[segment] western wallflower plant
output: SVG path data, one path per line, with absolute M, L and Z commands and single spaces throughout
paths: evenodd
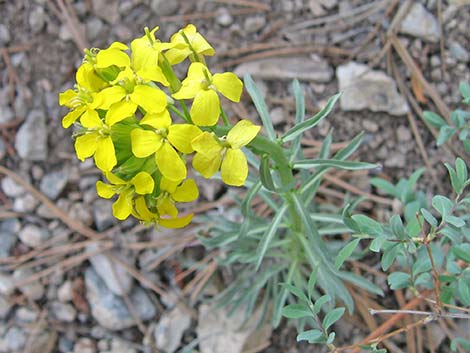
M 102 50 L 94 48 L 86 50 L 82 65 L 77 70 L 75 87 L 60 94 L 59 103 L 71 110 L 61 121 L 65 129 L 75 124 L 75 148 L 78 158 L 82 161 L 93 156 L 95 163 L 109 183 L 99 181 L 96 186 L 99 197 L 109 198 L 118 195 L 113 207 L 113 215 L 121 221 L 131 215 L 146 223 L 153 223 L 166 227 L 182 227 L 190 222 L 192 215 L 179 216 L 177 203 L 194 201 L 199 195 L 195 181 L 187 178 L 189 156 L 197 150 L 193 160 L 194 169 L 207 178 L 213 177 L 220 168 L 223 180 L 230 185 L 243 186 L 248 174 L 248 165 L 241 147 L 245 146 L 258 135 L 260 128 L 245 119 L 228 132 L 229 124 L 221 105 L 219 94 L 237 103 L 240 99 L 243 83 L 232 73 L 217 73 L 212 75 L 205 63 L 204 55 L 214 55 L 214 50 L 193 25 L 188 25 L 173 35 L 170 42 L 161 41 L 156 36 L 157 26 L 153 30 L 145 29 L 144 35 L 132 41 L 130 47 L 123 43 L 117 42 Z M 190 63 L 187 77 L 179 79 L 173 67 L 187 59 Z M 223 130 L 216 128 L 221 115 L 223 119 Z M 190 111 L 183 100 L 192 100 Z M 202 145 L 210 139 L 209 146 Z

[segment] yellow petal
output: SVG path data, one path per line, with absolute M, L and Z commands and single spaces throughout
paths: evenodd
M 103 124 L 98 114 L 95 110 L 89 109 L 87 109 L 82 116 L 81 115 L 80 121 L 83 126 L 87 128 L 96 128 L 102 126 Z
M 189 214 L 183 217 L 173 218 L 163 218 L 159 219 L 158 224 L 162 226 L 162 227 L 175 229 L 178 228 L 182 228 L 186 226 L 191 222 L 193 215 L 194 214 Z
M 96 96 L 100 101 L 99 108 L 106 110 L 113 104 L 122 100 L 126 95 L 126 90 L 120 86 L 111 86 L 113 87 L 106 88 L 99 92 Z
M 205 178 L 210 178 L 215 175 L 219 168 L 221 164 L 222 159 L 220 155 L 215 155 L 211 157 L 207 157 L 200 153 L 196 153 L 193 158 L 192 163 L 193 168 L 201 174 Z
M 110 66 L 115 65 L 119 67 L 123 67 L 130 66 L 130 59 L 128 55 L 119 48 L 114 47 L 114 49 L 112 44 L 111 47 L 107 49 L 101 50 L 98 53 L 96 57 L 96 68 L 106 68 Z
M 212 90 L 201 90 L 194 99 L 190 112 L 191 117 L 194 123 L 199 126 L 212 126 L 216 124 L 218 120 L 220 113 L 220 103 L 219 98 L 216 92 Z
M 171 194 L 173 194 L 176 190 L 177 187 L 179 183 L 178 181 L 173 181 L 168 179 L 164 177 L 162 177 L 160 181 L 160 190 L 166 191 Z
M 172 121 L 169 112 L 165 108 L 165 110 L 159 113 L 148 113 L 144 116 L 140 122 L 141 125 L 148 125 L 155 128 L 156 129 L 168 129 L 170 126 Z
M 174 200 L 178 202 L 191 202 L 195 200 L 199 197 L 199 192 L 196 183 L 193 179 L 186 179 L 181 185 L 177 187 L 175 192 L 171 195 Z
M 172 95 L 176 99 L 190 99 L 196 96 L 197 93 L 203 89 L 201 83 L 208 81 L 204 73 L 205 71 L 208 76 L 210 81 L 211 75 L 206 66 L 199 62 L 195 62 L 190 65 L 188 70 L 187 77 L 183 80 L 182 85 L 179 91 Z
M 74 145 L 75 147 L 76 153 L 79 160 L 83 161 L 87 158 L 92 156 L 95 152 L 97 147 L 97 140 L 99 136 L 97 133 L 88 133 L 77 137 Z
M 146 222 L 154 221 L 159 216 L 155 214 L 151 212 L 150 212 L 146 204 L 145 198 L 141 196 L 142 197 L 137 197 L 135 200 L 135 214 L 136 218 L 138 218 Z
M 254 125 L 251 121 L 247 120 L 241 120 L 228 132 L 227 137 L 227 141 L 233 149 L 237 149 L 245 146 L 253 140 L 259 132 L 261 128 L 260 126 Z
M 93 92 L 98 91 L 104 87 L 107 83 L 100 78 L 96 73 L 92 64 L 85 62 L 78 69 L 76 73 L 76 80 L 79 86 L 86 88 L 88 91 Z
M 140 172 L 132 178 L 130 182 L 134 186 L 136 194 L 140 194 L 142 195 L 152 193 L 152 192 L 154 188 L 154 181 L 150 174 L 146 172 Z
M 107 184 L 101 181 L 97 181 L 96 183 L 96 187 L 97 193 L 100 197 L 107 199 L 111 198 L 115 193 L 113 186 L 109 184 Z
M 183 161 L 179 155 L 169 143 L 163 143 L 161 147 L 156 154 L 156 162 L 159 169 L 163 176 L 168 179 L 175 181 L 180 181 L 186 178 L 187 172 L 186 167 Z
M 125 220 L 131 214 L 132 210 L 132 191 L 128 189 L 122 192 L 112 207 L 113 211 L 113 215 L 118 219 L 121 220 Z
M 70 89 L 67 90 L 59 94 L 59 105 L 64 106 L 71 107 L 69 108 L 73 107 L 70 103 L 70 102 L 77 94 L 74 90 Z
M 98 139 L 97 144 L 96 151 L 94 157 L 96 166 L 104 172 L 111 171 L 117 163 L 114 146 L 111 137 L 106 137 Z
M 84 111 L 86 108 L 84 107 L 82 108 L 81 108 L 74 110 L 71 111 L 64 116 L 62 120 L 62 124 L 63 128 L 69 128 L 78 118 Z
M 165 53 L 165 56 L 171 65 L 175 65 L 180 63 L 192 53 L 192 51 L 186 45 L 186 47 L 179 49 L 181 48 L 173 48 L 169 50 Z
M 210 56 L 214 55 L 215 54 L 215 50 L 214 49 L 206 40 L 200 33 L 195 33 L 191 40 L 191 44 L 194 50 L 199 54 Z
M 148 156 L 154 153 L 161 147 L 162 143 L 162 138 L 154 132 L 152 131 L 140 129 L 135 129 L 131 131 L 131 139 L 132 151 L 135 156 L 139 158 L 143 158 Z
M 144 67 L 141 69 L 137 71 L 137 75 L 143 79 L 145 80 L 149 80 L 161 83 L 165 86 L 169 86 L 169 83 L 163 72 L 160 67 L 155 65 L 154 63 L 155 66 L 148 67 Z
M 191 141 L 192 148 L 196 151 L 205 156 L 211 158 L 216 155 L 220 155 L 223 148 L 212 133 L 206 131 L 199 135 Z
M 227 185 L 238 186 L 242 186 L 244 183 L 248 175 L 248 166 L 246 158 L 243 152 L 239 149 L 229 149 L 226 153 L 225 157 L 221 165 L 221 175 L 222 179 Z
M 128 183 L 116 175 L 110 172 L 105 172 L 107 173 L 104 173 L 106 178 L 107 178 L 110 183 L 114 185 L 125 185 Z
M 108 48 L 109 49 L 117 49 L 122 51 L 130 49 L 128 47 L 128 46 L 121 42 L 115 41 L 117 42 L 113 42 Z
M 127 118 L 133 116 L 137 108 L 137 106 L 134 102 L 130 101 L 125 101 L 125 100 L 113 104 L 109 109 L 105 117 L 106 124 L 110 126 L 114 125 L 114 124 Z
M 161 112 L 166 109 L 167 103 L 166 96 L 164 92 L 158 88 L 152 87 L 145 85 L 136 85 L 133 92 L 130 96 L 131 101 L 140 106 L 148 113 L 155 113 Z
M 215 74 L 213 77 L 212 82 L 213 84 L 221 94 L 230 100 L 234 102 L 239 102 L 242 92 L 243 88 L 243 84 L 241 80 L 234 74 L 230 72 L 225 72 L 227 73 Z
M 168 198 L 170 197 L 166 197 L 159 199 L 157 202 L 157 209 L 160 216 L 164 216 L 167 215 L 173 218 L 177 216 L 178 215 L 178 211 L 176 207 L 173 202 Z
M 168 134 L 167 138 L 174 147 L 181 152 L 187 154 L 192 153 L 194 150 L 191 144 L 191 141 L 202 133 L 202 132 L 197 126 L 189 124 L 174 124 L 169 127 Z

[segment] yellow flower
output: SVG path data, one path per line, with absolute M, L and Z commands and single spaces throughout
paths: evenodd
M 196 27 L 192 24 L 188 24 L 187 26 L 176 33 L 171 38 L 172 48 L 164 54 L 172 66 L 179 63 L 192 54 L 199 56 L 199 57 L 193 59 L 201 59 L 203 55 L 211 56 L 215 54 L 215 51 L 200 33 L 198 33 Z
M 99 169 L 105 172 L 111 171 L 113 167 L 117 164 L 114 145 L 111 136 L 111 128 L 100 119 L 96 111 L 91 111 L 81 117 L 81 123 L 85 129 L 84 133 L 76 138 L 75 144 L 75 148 L 78 158 L 82 161 L 89 157 L 94 156 L 95 163 Z
M 126 219 L 132 212 L 134 199 L 137 195 L 144 195 L 152 193 L 154 188 L 154 181 L 148 172 L 138 172 L 130 181 L 126 181 L 111 173 L 106 173 L 106 177 L 111 184 L 106 184 L 99 180 L 96 184 L 97 192 L 99 196 L 108 199 L 117 194 L 119 195 L 117 200 L 113 204 L 113 214 L 117 219 L 122 220 Z
M 167 100 L 165 93 L 158 88 L 143 84 L 137 84 L 126 77 L 117 85 L 105 89 L 98 93 L 98 97 L 101 101 L 100 109 L 109 109 L 106 114 L 105 120 L 108 125 L 112 125 L 129 117 L 133 116 L 139 106 L 144 109 L 147 113 L 161 113 L 166 110 Z M 122 71 L 123 75 L 126 74 L 126 71 Z
M 141 220 L 145 223 L 149 223 L 156 224 L 160 225 L 166 228 L 182 228 L 188 225 L 192 221 L 193 214 L 189 214 L 182 217 L 162 218 L 158 212 L 154 212 L 150 211 L 147 205 L 144 197 L 138 197 L 135 201 L 135 209 L 132 214 L 137 218 Z
M 132 66 L 138 76 L 145 80 L 150 80 L 162 83 L 163 85 L 168 86 L 169 84 L 161 69 L 158 65 L 161 52 L 173 46 L 171 43 L 164 43 L 157 39 L 156 40 L 155 33 L 159 27 L 155 27 L 151 32 L 145 29 L 146 33 L 145 35 L 132 41 L 131 45 L 132 57 Z
M 158 212 L 162 217 L 167 215 L 174 218 L 178 215 L 178 211 L 175 205 L 175 202 L 191 202 L 197 199 L 199 195 L 199 192 L 196 184 L 193 179 L 186 179 L 180 186 L 178 182 L 174 182 L 163 177 L 160 183 L 160 193 L 157 199 L 157 208 Z
M 222 180 L 228 185 L 237 186 L 243 185 L 248 175 L 248 166 L 246 158 L 241 149 L 254 139 L 260 130 L 260 126 L 253 125 L 249 120 L 241 120 L 230 130 L 225 138 L 221 139 L 208 132 L 204 132 L 192 141 L 192 145 L 196 153 L 193 159 L 192 165 L 203 177 L 208 178 L 212 177 L 220 168 Z
M 66 106 L 72 110 L 62 118 L 62 126 L 65 128 L 69 128 L 75 121 L 81 117 L 87 117 L 88 115 L 92 115 L 97 114 L 96 110 L 100 105 L 100 99 L 98 98 L 96 93 L 92 93 L 85 89 L 77 85 L 75 90 L 69 89 L 59 94 L 59 104 L 62 106 Z
M 96 55 L 96 60 L 95 67 L 99 69 L 103 69 L 114 65 L 121 68 L 124 68 L 130 65 L 130 59 L 127 53 L 123 52 L 129 48 L 125 44 L 118 42 L 114 42 L 106 49 L 100 50 Z
M 76 81 L 79 86 L 86 89 L 90 92 L 97 92 L 106 87 L 108 83 L 98 76 L 94 68 L 93 64 L 87 62 L 83 62 L 78 69 L 76 73 Z
M 217 92 L 234 102 L 239 102 L 242 91 L 243 85 L 240 79 L 234 74 L 229 72 L 216 74 L 212 76 L 207 67 L 200 63 L 196 62 L 191 64 L 188 70 L 187 78 L 183 80 L 181 89 L 172 95 L 176 99 L 190 99 L 194 98 L 190 112 L 192 120 L 196 125 L 203 126 L 212 126 L 216 124 L 220 113 L 220 101 Z
M 191 145 L 191 141 L 202 132 L 197 126 L 186 124 L 171 124 L 171 117 L 166 109 L 163 113 L 157 114 L 147 114 L 139 123 L 153 129 L 144 130 L 139 128 L 132 130 L 131 135 L 132 153 L 139 158 L 144 158 L 154 154 L 156 163 L 162 175 L 170 180 L 178 182 L 186 178 L 187 172 L 185 164 L 177 150 L 185 154 L 192 153 L 194 150 Z

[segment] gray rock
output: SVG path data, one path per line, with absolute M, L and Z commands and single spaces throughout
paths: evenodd
M 4 46 L 4 45 L 8 44 L 11 39 L 10 33 L 6 25 L 2 24 L 0 24 L 0 46 Z
M 14 286 L 14 280 L 12 276 L 5 274 L 0 272 L 0 294 L 6 296 L 12 293 L 15 287 Z
M 403 20 L 400 27 L 399 31 L 402 33 L 407 34 L 424 39 L 431 42 L 438 42 L 441 35 L 438 23 L 437 18 L 424 7 L 424 5 L 416 1 L 412 6 L 410 10 Z
M 13 206 L 13 210 L 16 212 L 25 213 L 29 213 L 35 210 L 39 202 L 36 198 L 30 194 L 26 194 L 25 196 L 19 197 L 14 200 Z
M 220 25 L 225 27 L 230 26 L 233 22 L 233 18 L 228 9 L 224 7 L 222 7 L 218 9 L 217 10 L 216 22 Z
M 396 133 L 398 141 L 402 142 L 406 142 L 411 140 L 412 139 L 412 135 L 410 129 L 403 125 L 401 125 L 397 128 Z
M 12 120 L 15 116 L 14 112 L 13 111 L 10 107 L 0 105 L 0 124 L 4 124 L 7 123 Z
M 120 19 L 119 10 L 118 12 L 119 4 L 119 0 L 95 0 L 92 2 L 93 8 L 93 12 L 95 15 L 111 24 L 117 23 Z
M 32 33 L 35 34 L 39 33 L 43 28 L 45 24 L 46 20 L 46 15 L 43 7 L 39 6 L 35 6 L 32 10 L 29 15 L 28 22 Z
M 266 20 L 264 16 L 255 16 L 251 17 L 247 17 L 244 23 L 244 28 L 247 33 L 253 33 L 257 32 L 263 28 L 266 24 Z
M 117 338 L 113 338 L 111 341 L 111 348 L 109 352 L 110 353 L 137 353 L 136 349 L 134 348 L 128 343 L 122 340 Z
M 72 322 L 75 320 L 77 313 L 74 307 L 70 304 L 66 304 L 59 302 L 54 302 L 51 304 L 51 308 L 52 314 L 57 320 L 65 322 Z
M 26 307 L 21 307 L 16 310 L 15 315 L 16 319 L 21 322 L 31 323 L 32 322 L 36 321 L 38 317 L 38 312 Z
M 199 315 L 198 326 L 196 330 L 199 343 L 200 353 L 241 353 L 246 342 L 251 334 L 255 331 L 261 311 L 259 310 L 253 314 L 248 322 L 246 322 L 245 313 L 242 307 L 234 313 L 229 315 L 226 309 L 216 307 L 216 304 L 207 305 L 203 303 L 199 308 Z
M 3 139 L 3 138 L 0 137 L 0 160 L 2 160 L 5 156 L 7 151 L 6 149 L 6 145 Z
M 65 170 L 60 170 L 62 171 L 57 171 L 46 174 L 42 179 L 40 183 L 40 190 L 47 196 L 54 201 L 58 197 L 65 187 L 68 181 L 69 173 Z
M 353 62 L 337 67 L 336 73 L 339 83 L 339 90 L 343 92 L 340 101 L 341 108 L 346 111 L 356 111 L 366 109 L 376 112 L 380 111 L 395 115 L 402 115 L 408 112 L 409 108 L 407 102 L 397 91 L 396 84 L 394 80 L 381 71 L 375 71 L 371 70 L 365 65 Z
M 6 342 L 8 348 L 13 352 L 18 352 L 22 349 L 26 342 L 27 337 L 26 336 L 25 332 L 20 328 L 16 326 L 12 326 L 14 327 L 9 328 L 5 335 L 4 339 Z
M 133 279 L 123 266 L 116 262 L 111 260 L 106 254 L 98 254 L 93 256 L 89 259 L 96 272 L 105 283 L 109 290 L 115 294 L 121 296 L 127 294 L 131 291 L 133 283 Z M 94 244 L 87 247 L 87 252 L 91 253 L 96 252 L 99 248 L 97 244 Z M 109 252 L 124 261 L 129 261 L 117 252 Z
M 32 248 L 38 247 L 51 237 L 51 235 L 48 230 L 37 226 L 33 224 L 26 224 L 20 231 L 18 235 L 22 243 Z
M 103 23 L 99 18 L 93 17 L 86 21 L 86 33 L 89 40 L 92 41 L 96 39 L 102 30 L 103 28 Z
M 72 282 L 68 280 L 67 280 L 58 288 L 57 292 L 57 296 L 58 300 L 64 303 L 71 301 L 73 298 L 73 289 Z
M 16 183 L 13 179 L 8 176 L 5 176 L 1 181 L 1 185 L 2 189 L 6 196 L 13 198 L 21 196 L 25 194 L 25 190 L 24 189 L 20 184 Z
M 297 79 L 305 81 L 324 82 L 329 82 L 333 76 L 333 71 L 327 62 L 319 58 L 315 59 L 307 57 L 294 57 L 284 58 L 270 58 L 244 63 L 238 66 L 234 71 L 237 76 L 242 77 L 246 74 L 249 74 L 255 77 L 263 79 L 273 79 L 288 80 Z
M 47 159 L 48 150 L 47 143 L 47 136 L 46 117 L 43 111 L 39 110 L 33 110 L 28 115 L 25 122 L 22 124 L 17 133 L 15 143 L 15 147 L 20 157 L 27 160 L 38 161 L 42 161 Z
M 82 337 L 83 338 L 80 338 L 76 341 L 74 346 L 73 353 L 95 353 L 97 352 L 96 347 L 96 343 L 92 340 L 91 339 Z
M 112 201 L 103 199 L 97 199 L 93 204 L 93 218 L 97 229 L 101 232 L 110 227 L 115 223 L 115 219 L 112 213 Z
M 4 320 L 10 311 L 13 305 L 2 295 L 0 295 L 0 320 Z
M 470 54 L 468 50 L 463 47 L 460 43 L 454 41 L 449 44 L 449 49 L 452 56 L 457 60 L 463 62 L 469 62 L 470 60 Z
M 157 16 L 167 16 L 175 14 L 178 10 L 180 5 L 178 1 L 174 0 L 173 1 L 163 0 L 151 0 L 150 5 L 150 7 Z
M 91 308 L 92 315 L 98 322 L 102 326 L 110 330 L 120 330 L 132 327 L 135 323 L 123 299 L 111 292 L 103 281 L 92 268 L 88 268 L 85 273 L 86 295 Z M 157 310 L 144 290 L 136 286 L 129 296 L 130 300 L 134 307 L 139 318 L 144 321 L 152 319 L 156 316 Z
M 163 314 L 154 331 L 154 336 L 157 348 L 168 353 L 172 353 L 176 351 L 180 344 L 185 330 L 189 329 L 191 322 L 191 318 L 189 314 L 182 311 L 179 307 L 175 307 L 169 312 Z
M 406 156 L 402 153 L 388 153 L 386 158 L 385 159 L 384 164 L 386 167 L 397 168 L 404 168 L 406 165 Z
M 38 281 L 30 282 L 30 283 L 19 286 L 18 289 L 29 299 L 33 301 L 41 299 L 45 293 L 44 286 Z M 19 282 L 27 279 L 34 275 L 34 272 L 30 269 L 23 269 L 21 268 L 14 271 L 13 276 L 14 279 Z

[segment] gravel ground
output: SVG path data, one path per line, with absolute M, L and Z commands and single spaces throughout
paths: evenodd
M 292 122 L 291 80 L 298 77 L 306 96 L 308 113 L 315 113 L 338 89 L 346 92 L 332 117 L 311 133 L 310 142 L 320 141 L 333 128 L 336 142 L 346 141 L 363 130 L 366 135 L 358 156 L 363 160 L 383 164 L 382 176 L 395 180 L 426 164 L 410 127 L 409 112 L 416 122 L 427 153 L 427 163 L 436 171 L 423 177 L 423 183 L 430 192 L 445 172 L 441 165 L 453 156 L 443 148 L 437 149 L 433 137 L 415 114 L 408 99 L 399 92 L 391 67 L 393 62 L 418 101 L 422 109 L 436 110 L 433 100 L 428 96 L 420 97 L 421 86 L 396 52 L 381 56 L 388 30 L 393 27 L 401 44 L 451 110 L 459 104 L 458 81 L 470 81 L 469 1 L 442 1 L 442 32 L 438 21 L 438 0 L 416 1 L 397 27 L 392 21 L 403 1 L 327 0 L 238 1 L 144 0 L 71 0 L 71 7 L 60 7 L 68 1 L 52 0 L 0 0 L 0 164 L 16 174 L 0 176 L 0 352 L 126 353 L 163 351 L 168 352 L 239 353 L 264 346 L 264 352 L 317 352 L 311 346 L 295 344 L 295 330 L 284 326 L 273 333 L 266 326 L 259 331 L 252 324 L 238 330 L 243 318 L 213 312 L 212 304 L 186 300 L 192 291 L 182 286 L 189 283 L 175 279 L 188 262 L 203 259 L 204 252 L 191 238 L 191 231 L 165 232 L 144 228 L 132 220 L 119 223 L 111 216 L 111 201 L 98 199 L 94 186 L 100 175 L 90 162 L 79 163 L 74 154 L 70 131 L 61 129 L 61 118 L 65 112 L 58 104 L 58 93 L 72 86 L 75 70 L 81 60 L 79 46 L 104 47 L 117 40 L 124 42 L 141 35 L 143 27 L 160 26 L 159 37 L 165 39 L 191 21 L 216 49 L 217 55 L 208 64 L 218 70 L 234 70 L 237 74 L 252 73 L 267 100 L 273 120 L 281 132 Z M 365 336 L 365 325 L 347 319 L 338 330 L 341 341 Z M 207 183 L 202 186 L 202 202 L 218 200 L 228 191 L 217 183 Z M 257 119 L 246 94 L 240 106 L 226 105 L 230 114 Z M 73 28 L 83 35 L 76 38 L 68 25 L 66 13 L 77 17 Z M 352 179 L 356 186 L 368 192 L 366 177 Z M 209 285 L 204 295 L 211 296 L 218 287 Z M 379 207 L 372 212 L 379 218 L 386 212 Z M 221 205 L 218 212 L 230 212 Z M 437 351 L 447 351 L 442 344 Z M 14 180 L 17 174 L 23 183 Z

